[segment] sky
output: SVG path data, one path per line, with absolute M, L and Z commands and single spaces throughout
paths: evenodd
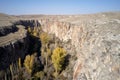
M 54 14 L 52 15 L 57 14 L 86 14 L 102 12 L 103 12 L 120 11 L 120 0 L 0 0 L 0 13 L 4 13 L 12 15 L 16 15 L 31 14 Z

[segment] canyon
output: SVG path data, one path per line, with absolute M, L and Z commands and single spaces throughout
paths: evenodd
M 58 38 L 64 43 L 70 42 L 67 44 L 63 44 L 63 46 L 67 51 L 69 55 L 78 57 L 74 60 L 70 58 L 69 65 L 69 69 L 71 69 L 71 72 L 64 71 L 63 74 L 69 80 L 120 80 L 120 29 L 120 12 L 107 12 L 105 13 L 90 14 L 82 15 L 29 15 L 13 16 L 4 14 L 0 14 L 0 70 L 7 68 L 12 62 L 16 61 L 19 57 L 23 59 L 25 58 L 25 55 L 27 55 L 29 51 L 29 46 L 33 46 L 31 45 L 30 44 L 30 39 L 26 29 L 29 27 L 27 26 L 34 27 L 41 27 L 43 31 L 54 35 Z

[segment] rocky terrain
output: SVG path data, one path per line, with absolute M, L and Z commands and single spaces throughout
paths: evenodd
M 62 40 L 65 41 L 71 39 L 71 44 L 75 46 L 77 52 L 76 54 L 78 58 L 77 62 L 76 60 L 76 65 L 74 66 L 74 70 L 73 79 L 76 80 L 118 80 L 120 79 L 119 74 L 120 76 L 120 45 L 120 18 L 119 13 L 100 13 L 102 14 L 87 15 L 79 16 L 81 15 L 75 16 L 70 16 L 67 18 L 59 20 L 64 22 L 61 22 L 50 22 L 52 23 L 47 22 L 45 23 L 49 23 L 49 26 L 45 25 L 43 28 L 44 31 L 55 34 L 58 37 Z M 70 22 L 72 24 L 66 23 L 64 23 L 66 22 Z
M 73 80 L 120 80 L 120 29 L 120 12 L 111 12 L 107 13 L 88 14 L 84 15 L 54 15 L 56 16 L 50 15 L 40 15 L 34 16 L 36 15 L 22 16 L 9 16 L 4 14 L 0 14 L 0 69 L 4 69 L 4 65 L 6 67 L 12 62 L 19 57 L 24 58 L 26 54 L 28 51 L 29 44 L 29 40 L 28 35 L 26 29 L 29 25 L 31 27 L 38 26 L 36 27 L 41 26 L 43 30 L 44 31 L 50 34 L 54 34 L 57 37 L 63 42 L 65 43 L 69 42 L 68 44 L 64 44 L 64 46 L 63 46 L 71 56 L 77 56 L 77 59 L 73 60 L 74 59 L 70 59 L 69 65 L 69 69 L 71 68 L 72 73 L 66 70 L 63 73 L 63 75 L 68 78 L 66 79 Z

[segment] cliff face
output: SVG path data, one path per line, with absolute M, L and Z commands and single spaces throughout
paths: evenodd
M 28 54 L 29 51 L 30 53 L 29 48 L 32 45 L 28 45 L 30 44 L 30 39 L 28 35 L 27 30 L 25 28 L 29 26 L 34 27 L 36 26 L 37 27 L 41 25 L 35 20 L 20 20 L 18 21 L 14 21 L 14 23 L 10 25 L 7 25 L 7 28 L 6 26 L 0 27 L 1 29 L 0 28 L 0 33 L 3 34 L 4 32 L 4 35 L 0 36 L 0 70 L 6 69 L 10 64 L 17 61 L 18 59 L 19 58 L 24 59 L 25 55 Z M 11 30 L 8 30 L 9 29 Z M 16 29 L 18 30 L 15 30 Z
M 25 31 L 24 26 L 18 25 L 15 26 L 18 28 L 18 31 L 13 33 L 11 33 L 5 36 L 0 37 L 0 43 L 1 41 L 0 46 L 0 65 L 1 63 L 0 69 L 6 69 L 11 63 L 16 61 L 17 60 L 19 59 L 17 58 L 22 58 L 23 59 L 28 51 L 29 43 L 29 38 L 28 38 L 26 30 Z
M 20 24 L 26 27 L 40 27 L 41 26 L 39 22 L 37 21 L 39 20 L 18 20 L 20 21 L 16 21 L 15 24 Z
M 69 23 L 57 21 L 51 21 L 47 20 L 43 21 L 44 20 L 40 21 L 43 29 L 44 31 L 49 33 L 54 34 L 62 40 L 64 41 L 71 40 L 71 44 L 74 45 L 77 52 L 76 54 L 78 59 L 77 59 L 75 67 L 74 65 L 73 80 L 119 80 L 120 78 L 119 74 L 120 74 L 120 34 L 120 21 L 118 16 L 117 20 L 115 16 L 113 15 L 108 16 L 104 14 L 101 14 L 97 16 L 91 16 L 87 18 L 82 20 L 81 20 L 78 15 L 77 17 L 74 21 L 72 18 L 67 19 L 67 21 L 71 23 Z M 48 24 L 45 24 L 46 23 Z
M 13 41 L 7 45 L 3 46 L 0 47 L 0 56 L 1 54 L 0 59 L 0 65 L 1 63 L 0 69 L 2 70 L 7 68 L 12 62 L 17 62 L 15 61 L 19 59 L 17 58 L 19 58 L 23 59 L 27 53 L 28 52 L 29 44 L 28 46 L 29 42 L 28 37 L 27 37 L 20 39 L 14 42 Z
M 16 21 L 16 18 L 5 14 L 1 14 L 0 12 L 0 36 L 4 36 L 12 32 L 15 32 L 19 29 L 12 23 Z
M 0 27 L 0 36 L 4 36 L 12 32 L 15 32 L 19 29 L 14 25 L 6 25 L 8 26 L 4 26 Z

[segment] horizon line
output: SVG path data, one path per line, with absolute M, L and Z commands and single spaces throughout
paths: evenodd
M 86 15 L 93 14 L 106 13 L 113 13 L 120 12 L 120 10 L 116 10 L 118 11 L 104 11 L 96 12 L 84 13 L 73 13 L 75 14 L 70 13 L 66 14 L 68 13 L 58 14 L 53 14 L 55 13 L 51 14 L 53 13 L 48 14 L 44 13 L 26 13 L 16 14 L 12 14 L 1 12 L 0 13 L 1 14 L 11 15 L 16 16 L 25 16 L 29 15 L 27 16 L 32 15 Z

